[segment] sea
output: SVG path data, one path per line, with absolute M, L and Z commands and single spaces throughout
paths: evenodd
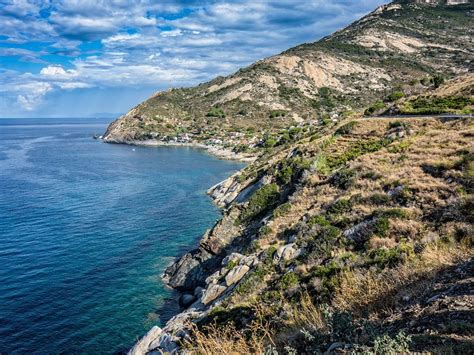
M 196 246 L 201 236 L 220 216 L 220 211 L 206 194 L 207 189 L 243 167 L 242 163 L 217 159 L 200 149 L 181 147 L 144 147 L 108 144 L 92 138 L 96 134 L 103 134 L 111 119 L 85 118 L 54 118 L 4 119 L 0 120 L 0 354 L 59 354 L 113 354 L 126 352 L 134 342 L 154 325 L 161 325 L 178 310 L 173 293 L 161 282 L 160 275 L 173 259 Z

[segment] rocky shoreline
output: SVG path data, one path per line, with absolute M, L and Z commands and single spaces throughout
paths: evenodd
M 229 149 L 224 148 L 220 146 L 214 145 L 207 145 L 202 143 L 194 142 L 167 142 L 159 140 L 149 139 L 151 140 L 116 140 L 118 139 L 104 137 L 103 140 L 104 142 L 114 144 L 122 144 L 138 146 L 155 147 L 165 146 L 170 147 L 188 147 L 202 149 L 207 151 L 211 154 L 215 156 L 220 159 L 231 160 L 236 160 L 244 162 L 251 162 L 255 161 L 257 157 L 253 155 L 249 154 L 240 153 L 236 153 Z
M 239 253 L 243 245 L 238 246 L 234 243 L 236 238 L 240 234 L 238 228 L 234 225 L 235 211 L 225 209 L 233 201 L 244 201 L 249 189 L 241 184 L 238 179 L 242 172 L 237 173 L 209 189 L 208 193 L 217 205 L 224 209 L 222 218 L 209 230 L 202 237 L 198 248 L 186 253 L 167 268 L 162 276 L 164 283 L 180 293 L 179 301 L 182 311 L 169 320 L 163 328 L 155 326 L 132 347 L 128 354 L 133 355 L 140 355 L 152 353 L 176 353 L 180 351 L 179 343 L 187 339 L 191 327 L 191 322 L 205 318 L 213 308 L 218 306 L 232 291 L 240 280 L 254 267 L 259 264 L 260 255 L 256 253 L 245 256 Z

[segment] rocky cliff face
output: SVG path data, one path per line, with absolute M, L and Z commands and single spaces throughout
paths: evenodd
M 168 142 L 196 142 L 220 146 L 226 145 L 238 151 L 253 151 L 258 154 L 263 141 L 268 134 L 295 125 L 311 124 L 323 119 L 340 119 L 356 112 L 380 99 L 386 99 L 393 91 L 402 89 L 410 94 L 424 91 L 430 87 L 429 79 L 440 75 L 448 77 L 464 73 L 472 69 L 473 33 L 471 24 L 473 13 L 473 5 L 445 6 L 429 7 L 403 1 L 396 1 L 378 9 L 350 26 L 317 42 L 305 44 L 288 50 L 276 56 L 264 59 L 227 77 L 221 77 L 193 88 L 173 89 L 158 93 L 139 105 L 110 125 L 105 135 L 105 142 L 138 143 L 145 140 L 154 140 Z
M 106 141 L 128 144 L 143 140 L 199 142 L 226 140 L 238 150 L 254 141 L 256 161 L 207 192 L 223 210 L 223 217 L 203 237 L 198 247 L 172 263 L 162 276 L 166 283 L 181 292 L 182 312 L 169 321 L 163 329 L 155 327 L 134 346 L 132 354 L 179 351 L 188 348 L 199 353 L 258 353 L 265 350 L 315 353 L 338 350 L 379 353 L 420 351 L 465 353 L 473 320 L 463 309 L 472 309 L 473 301 L 461 295 L 470 281 L 465 271 L 471 269 L 472 247 L 473 127 L 471 118 L 462 116 L 474 112 L 473 77 L 470 73 L 472 57 L 472 28 L 468 25 L 473 12 L 472 5 L 427 7 L 399 1 L 382 7 L 352 25 L 316 43 L 303 45 L 259 62 L 228 77 L 219 78 L 195 88 L 170 90 L 152 97 L 109 126 Z M 341 113 L 349 109 L 370 114 L 382 111 L 423 115 L 418 118 L 365 117 Z M 435 304 L 454 310 L 446 316 L 446 325 L 440 328 L 435 321 L 442 316 Z M 444 112 L 453 113 L 453 117 L 432 116 Z M 455 78 L 444 83 L 439 74 Z M 337 115 L 337 119 L 327 119 L 326 114 Z M 412 314 L 419 317 L 408 322 Z M 387 100 L 374 103 L 383 96 Z
M 423 332 L 441 333 L 435 320 L 441 313 L 432 305 L 445 290 L 452 298 L 446 300 L 448 309 L 459 309 L 448 321 L 447 327 L 473 321 L 456 305 L 462 295 L 453 291 L 454 284 L 461 288 L 468 280 L 462 271 L 454 278 L 450 271 L 459 262 L 463 269 L 470 267 L 467 261 L 472 255 L 472 202 L 473 154 L 471 140 L 473 133 L 472 121 L 467 118 L 368 118 L 338 123 L 321 129 L 320 137 L 307 136 L 294 143 L 278 147 L 227 180 L 211 188 L 209 192 L 224 209 L 223 218 L 204 235 L 198 248 L 184 255 L 166 270 L 163 280 L 181 292 L 182 313 L 171 319 L 163 329 L 155 328 L 136 345 L 132 353 L 139 354 L 156 351 L 176 351 L 187 341 L 187 347 L 201 346 L 193 343 L 196 329 L 189 324 L 201 327 L 216 322 L 221 328 L 233 324 L 245 332 L 255 318 L 253 307 L 269 309 L 266 315 L 269 322 L 278 322 L 280 326 L 272 330 L 275 344 L 294 347 L 298 352 L 325 351 L 336 342 L 353 346 L 370 346 L 377 336 L 409 332 L 411 346 L 418 351 L 433 350 L 441 341 L 441 336 L 420 340 Z M 292 302 L 298 303 L 302 294 L 310 294 L 316 304 L 330 304 L 333 312 L 350 309 L 354 311 L 353 318 L 363 320 L 355 309 L 377 309 L 373 326 L 379 330 L 365 340 L 344 335 L 325 335 L 317 347 L 310 341 L 298 338 L 299 331 L 287 326 L 281 312 L 287 312 Z M 390 294 L 351 295 L 368 291 L 364 283 L 358 292 L 353 280 L 384 275 Z M 458 79 L 440 88 L 437 92 L 464 93 L 467 87 Z M 446 335 L 443 345 L 456 348 L 456 340 L 468 341 L 464 332 L 453 330 L 455 335 Z M 426 321 L 402 322 L 413 312 L 421 312 Z M 422 298 L 413 283 L 419 282 L 427 291 Z M 433 277 L 443 285 L 423 284 Z M 472 307 L 472 300 L 467 297 L 463 307 Z M 473 76 L 463 77 L 463 82 L 470 83 Z M 294 332 L 294 339 L 288 338 L 288 331 Z M 372 287 L 383 280 L 375 278 Z

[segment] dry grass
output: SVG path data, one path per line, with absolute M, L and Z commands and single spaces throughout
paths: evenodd
M 274 345 L 273 338 L 274 334 L 268 323 L 264 320 L 267 312 L 262 307 L 256 306 L 255 311 L 256 318 L 246 329 L 242 330 L 237 329 L 233 324 L 221 325 L 214 324 L 206 326 L 201 330 L 196 327 L 193 323 L 191 326 L 193 330 L 191 338 L 185 342 L 184 346 L 190 353 L 207 355 L 214 354 L 263 354 L 268 345 Z
M 343 273 L 341 284 L 334 297 L 333 304 L 336 308 L 353 312 L 358 315 L 367 312 L 374 314 L 390 310 L 399 305 L 403 297 L 421 297 L 434 281 L 437 273 L 442 269 L 455 264 L 472 256 L 472 249 L 461 246 L 456 247 L 439 244 L 430 244 L 419 257 L 410 260 L 396 268 L 382 271 L 370 271 L 364 274 L 349 272 Z

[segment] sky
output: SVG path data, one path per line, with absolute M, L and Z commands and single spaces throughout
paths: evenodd
M 345 26 L 376 8 L 388 0 L 200 0 L 0 0 L 0 117 L 80 117 L 124 113 L 157 91 L 173 87 L 192 86 L 220 75 L 227 75 L 258 60 L 278 53 L 298 44 L 315 41 Z

